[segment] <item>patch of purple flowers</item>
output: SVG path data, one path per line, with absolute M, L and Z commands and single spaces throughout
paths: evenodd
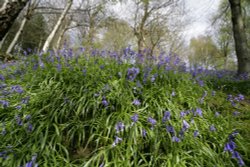
M 142 103 L 137 99 L 136 99 L 134 100 L 133 100 L 132 104 L 136 106 L 138 106 Z
M 119 122 L 115 125 L 116 133 L 122 132 L 123 131 L 125 127 L 124 123 L 120 122 Z
M 138 74 L 139 74 L 140 70 L 139 68 L 131 67 L 133 68 L 129 68 L 127 71 L 127 79 L 131 81 L 134 81 Z
M 171 114 L 169 111 L 165 111 L 164 114 L 162 121 L 163 123 L 169 120 L 170 120 Z

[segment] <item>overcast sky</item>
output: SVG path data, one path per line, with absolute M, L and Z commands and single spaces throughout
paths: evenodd
M 210 21 L 211 17 L 217 10 L 219 6 L 219 4 L 221 0 L 186 0 L 186 6 L 189 11 L 189 13 L 188 17 L 190 17 L 190 25 L 187 26 L 185 34 L 188 40 L 189 38 L 195 37 L 199 35 L 204 34 L 211 29 L 211 26 Z

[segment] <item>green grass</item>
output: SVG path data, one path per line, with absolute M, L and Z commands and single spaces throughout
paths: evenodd
M 103 165 L 107 167 L 119 167 L 144 166 L 161 167 L 169 166 L 173 167 L 210 166 L 229 167 L 238 166 L 237 161 L 229 152 L 224 151 L 224 147 L 228 140 L 228 136 L 235 131 L 239 132 L 235 139 L 236 149 L 241 155 L 246 165 L 250 165 L 250 151 L 249 138 L 250 116 L 249 91 L 247 85 L 248 81 L 233 81 L 213 79 L 204 79 L 205 85 L 201 87 L 189 73 L 179 71 L 179 67 L 171 65 L 172 70 L 166 70 L 167 65 L 157 66 L 152 63 L 138 64 L 121 63 L 111 58 L 93 57 L 82 57 L 78 59 L 65 59 L 61 57 L 60 62 L 55 59 L 51 63 L 51 57 L 45 55 L 42 59 L 44 66 L 37 65 L 38 60 L 35 56 L 22 63 L 8 65 L 0 73 L 5 79 L 0 81 L 0 85 L 6 84 L 6 87 L 0 89 L 0 100 L 9 101 L 9 107 L 0 104 L 0 131 L 6 130 L 6 134 L 0 136 L 0 166 L 6 167 L 23 165 L 30 161 L 33 155 L 37 154 L 36 163 L 40 166 L 90 167 Z M 231 94 L 235 97 L 240 93 L 245 95 L 245 100 L 238 102 L 233 107 L 226 95 Z M 139 68 L 139 72 L 133 81 L 127 79 L 127 70 L 133 67 Z M 21 93 L 11 91 L 12 85 L 20 85 L 25 92 Z M 183 128 L 183 119 L 191 126 L 185 130 L 183 137 L 180 133 Z M 162 121 L 165 111 L 171 112 L 170 120 Z M 120 121 L 123 125 L 120 132 L 116 131 L 115 127 Z M 174 127 L 175 132 L 171 133 L 166 130 L 166 125 Z M 131 117 L 138 113 L 138 121 L 133 123 Z M 150 117 L 156 120 L 156 124 L 152 126 L 148 119 Z M 172 136 L 178 137 L 180 142 L 172 142 Z M 30 101 L 26 104 L 21 103 L 26 96 Z M 140 105 L 132 104 L 135 99 L 141 101 Z M 202 110 L 202 117 L 196 113 L 197 108 Z M 123 139 L 113 146 L 116 137 Z M 199 130 L 199 135 L 194 138 L 194 131 Z M 185 116 L 181 119 L 180 112 L 186 112 Z M 241 113 L 236 116 L 232 115 L 236 110 Z M 61 64 L 61 70 L 57 69 L 57 64 Z M 30 123 L 33 131 L 28 130 Z M 215 131 L 210 130 L 211 126 L 215 127 Z M 21 104 L 22 109 L 15 109 Z M 215 95 L 211 95 L 213 91 L 217 91 Z M 21 119 L 17 123 L 17 115 Z M 5 91 L 11 92 L 7 96 Z M 142 136 L 145 130 L 147 135 Z M 30 119 L 25 118 L 30 115 Z M 220 115 L 216 116 L 217 111 Z

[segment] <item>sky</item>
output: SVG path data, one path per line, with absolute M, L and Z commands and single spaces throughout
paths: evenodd
M 217 11 L 221 0 L 186 0 L 186 7 L 188 11 L 188 14 L 187 19 L 190 19 L 190 25 L 187 26 L 185 30 L 185 35 L 187 40 L 189 40 L 193 37 L 196 37 L 200 35 L 204 34 L 212 28 L 210 20 L 213 14 Z

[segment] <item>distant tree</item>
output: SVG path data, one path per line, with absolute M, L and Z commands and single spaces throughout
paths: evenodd
M 104 32 L 103 37 L 101 41 L 103 48 L 114 51 L 119 52 L 130 44 L 131 44 L 135 41 L 134 36 L 132 30 L 129 25 L 126 21 L 109 17 L 111 18 L 106 19 L 104 27 L 103 26 Z
M 202 66 L 206 68 L 213 67 L 213 68 L 217 66 L 217 64 L 219 64 L 221 60 L 221 58 L 218 54 L 218 49 L 216 45 L 213 41 L 211 37 L 212 36 L 200 36 L 196 38 L 192 38 L 190 42 L 190 51 L 189 61 L 190 65 L 194 67 L 197 66 Z

